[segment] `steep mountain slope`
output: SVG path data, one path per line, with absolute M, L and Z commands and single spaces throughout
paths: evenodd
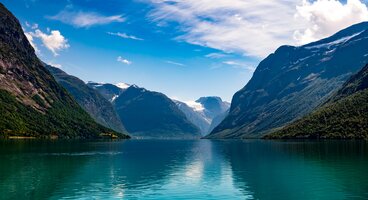
M 203 136 L 208 132 L 208 128 L 210 125 L 210 121 L 202 115 L 202 110 L 196 110 L 195 108 L 191 107 L 188 105 L 186 103 L 175 100 L 173 100 L 177 106 L 185 115 L 188 120 L 197 127 L 198 127 L 200 131 L 202 136 Z
M 81 80 L 78 78 L 70 75 L 66 73 L 60 69 L 53 67 L 47 64 L 46 67 L 56 80 L 60 84 L 70 93 L 83 109 L 89 113 L 91 117 L 95 119 L 97 122 L 106 127 L 108 127 L 118 132 L 123 133 L 127 133 L 121 122 L 114 109 L 112 104 L 102 96 L 99 92 L 88 86 Z
M 111 102 L 112 102 L 130 86 L 130 85 L 122 83 L 116 85 L 107 83 L 102 83 L 88 82 L 87 85 L 92 88 L 96 90 L 104 97 Z M 120 87 L 116 86 L 119 85 Z M 125 87 L 122 87 L 123 86 Z
M 232 101 L 230 112 L 223 122 L 212 131 L 208 138 L 231 138 L 260 137 L 266 133 L 282 126 L 309 113 L 315 108 L 323 102 L 334 92 L 354 73 L 361 69 L 364 64 L 368 62 L 368 23 L 364 22 L 350 27 L 326 39 L 299 47 L 287 46 L 282 46 L 260 63 L 255 72 L 252 78 L 246 86 L 235 94 Z
M 133 85 L 127 89 L 115 99 L 114 104 L 117 112 L 129 133 L 133 136 L 145 138 L 169 138 L 171 139 L 176 138 L 180 139 L 187 138 L 200 138 L 200 132 L 197 127 L 190 123 L 184 114 L 178 108 L 174 102 L 163 94 L 146 90 Z
M 207 135 L 213 128 L 219 124 L 222 120 L 218 121 L 218 117 L 215 121 L 214 119 L 219 116 L 223 116 L 228 110 L 230 106 L 229 102 L 222 101 L 221 97 L 202 97 L 194 102 L 186 102 L 186 103 L 175 100 L 174 101 L 180 109 L 193 124 L 200 128 L 202 136 Z
M 25 136 L 46 137 L 57 136 L 60 138 L 97 138 L 103 133 L 114 133 L 111 129 L 106 128 L 96 123 L 58 83 L 54 79 L 50 73 L 45 68 L 35 54 L 34 50 L 29 43 L 17 19 L 0 3 L 0 131 L 1 137 L 13 136 Z M 120 136 L 126 137 L 124 134 Z
M 276 132 L 266 136 L 268 138 L 340 138 L 338 139 L 347 138 L 360 138 L 358 139 L 368 138 L 368 65 L 366 65 L 360 72 L 350 78 L 337 93 L 332 96 L 325 104 L 312 113 Z
M 208 129 L 208 132 L 206 133 L 211 133 L 222 121 L 226 118 L 229 113 L 229 109 L 230 109 L 229 107 L 227 110 L 213 118 L 213 119 Z M 228 106 L 230 107 L 230 105 Z

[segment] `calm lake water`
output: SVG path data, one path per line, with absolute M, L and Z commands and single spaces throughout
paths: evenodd
M 102 142 L 18 141 L 0 141 L 0 199 L 137 199 L 176 199 L 278 199 L 282 200 L 293 199 L 301 200 L 308 199 L 368 199 L 368 144 L 364 142 L 341 142 L 337 141 L 323 142 L 284 142 L 255 140 L 243 141 L 211 141 L 207 140 L 187 141 L 174 141 L 128 140 L 130 141 Z

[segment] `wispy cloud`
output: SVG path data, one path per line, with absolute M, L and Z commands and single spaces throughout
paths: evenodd
M 230 61 L 224 61 L 223 64 L 229 65 L 235 68 L 239 68 L 248 70 L 252 72 L 255 70 L 255 67 L 254 67 L 249 64 L 236 61 L 228 60 Z
M 69 24 L 79 28 L 84 27 L 89 27 L 97 25 L 102 25 L 109 24 L 115 22 L 124 22 L 125 20 L 126 19 L 122 16 L 124 15 L 119 15 L 105 16 L 98 13 L 93 12 L 75 11 L 74 11 L 65 10 L 61 11 L 57 14 L 53 16 L 50 16 L 47 18 L 60 21 L 66 24 Z
M 69 48 L 70 46 L 67 39 L 61 34 L 59 30 L 52 30 L 47 33 L 43 32 L 39 29 L 37 29 L 33 32 L 26 32 L 25 34 L 28 40 L 38 54 L 40 52 L 39 48 L 36 45 L 34 41 L 35 37 L 41 40 L 42 44 L 56 56 L 59 55 L 58 52 L 65 49 Z
M 33 29 L 38 29 L 39 27 L 39 25 L 37 23 L 31 24 L 27 21 L 25 23 L 26 27 Z
M 167 60 L 169 61 L 165 61 L 166 63 L 178 66 L 185 66 L 185 64 L 180 63 L 172 61 Z
M 155 8 L 149 15 L 150 19 L 160 24 L 166 24 L 170 25 L 170 21 L 180 25 L 181 34 L 176 39 L 185 41 L 189 43 L 221 50 L 225 52 L 243 54 L 248 56 L 263 57 L 274 51 L 278 47 L 284 44 L 288 44 L 295 45 L 304 43 L 310 40 L 316 40 L 334 33 L 342 28 L 367 19 L 368 14 L 366 5 L 360 0 L 347 0 L 344 4 L 337 0 L 318 0 L 314 1 L 310 0 L 270 0 L 266 1 L 252 0 L 216 0 L 216 4 L 211 0 L 169 0 L 150 0 Z
M 117 59 L 118 62 L 128 65 L 131 65 L 132 63 L 132 61 L 128 61 L 130 60 L 124 58 L 120 56 L 118 56 Z
M 214 58 L 215 59 L 227 57 L 228 55 L 221 53 L 211 53 L 209 54 L 208 54 L 204 57 L 210 58 Z
M 60 64 L 55 63 L 51 62 L 48 62 L 47 64 L 60 69 L 61 67 L 62 69 L 62 65 Z
M 131 35 L 129 35 L 125 33 L 115 32 L 117 33 L 111 32 L 107 32 L 107 34 L 120 37 L 126 39 L 138 40 L 143 41 L 144 39 Z

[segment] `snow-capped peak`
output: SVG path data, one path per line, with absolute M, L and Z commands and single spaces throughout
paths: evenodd
M 185 101 L 187 102 L 183 102 L 185 103 L 195 111 L 203 111 L 205 109 L 202 104 L 198 103 L 194 101 Z
M 105 83 L 104 82 L 100 82 L 88 81 L 88 85 L 89 84 L 93 85 L 93 87 L 99 87 L 104 85 Z
M 115 85 L 120 88 L 122 89 L 126 89 L 130 87 L 130 85 L 125 83 L 116 83 Z

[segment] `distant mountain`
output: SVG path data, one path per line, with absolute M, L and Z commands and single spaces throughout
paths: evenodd
M 188 120 L 184 114 L 171 99 L 160 93 L 147 90 L 134 85 L 128 88 L 119 95 L 114 101 L 115 108 L 117 112 L 129 133 L 133 136 L 143 138 L 163 138 L 170 139 L 197 138 L 201 137 L 199 129 Z
M 266 136 L 266 138 L 276 139 L 283 138 L 325 138 L 344 139 L 349 138 L 368 139 L 368 65 L 366 65 L 360 72 L 350 78 L 337 93 L 332 96 L 324 105 L 320 107 L 310 114 L 278 131 Z
M 112 129 L 118 132 L 123 133 L 127 133 L 114 109 L 113 105 L 107 100 L 96 90 L 86 85 L 83 81 L 76 77 L 69 75 L 60 69 L 53 67 L 49 65 L 45 65 L 46 67 L 54 77 L 58 83 L 62 85 L 75 99 L 83 109 L 89 113 L 97 122 L 104 126 Z
M 202 136 L 207 135 L 213 128 L 219 124 L 226 115 L 227 112 L 230 106 L 229 102 L 222 101 L 221 97 L 202 97 L 194 102 L 182 102 L 175 100 L 174 101 L 180 109 L 192 123 L 198 127 L 201 131 Z M 221 116 L 224 116 L 220 121 L 217 117 Z M 216 118 L 218 120 L 213 120 Z
M 0 137 L 17 136 L 28 136 L 48 138 L 52 137 L 67 138 L 96 138 L 108 134 L 115 134 L 125 138 L 129 136 L 117 133 L 96 123 L 78 104 L 63 87 L 59 85 L 37 57 L 34 50 L 24 34 L 21 26 L 16 18 L 0 3 Z
M 227 110 L 213 118 L 213 119 L 208 129 L 207 134 L 211 133 L 227 116 L 229 113 L 230 105 L 229 103 L 229 108 Z
M 101 83 L 91 82 L 91 81 L 87 83 L 88 86 L 95 89 L 108 100 L 111 102 L 112 102 L 130 86 L 131 85 L 123 83 L 113 84 L 105 83 Z
M 323 102 L 340 87 L 353 74 L 360 70 L 363 65 L 368 62 L 368 23 L 364 22 L 345 29 L 328 38 L 302 46 L 297 47 L 291 46 L 282 46 L 260 63 L 251 79 L 246 86 L 234 95 L 229 114 L 220 125 L 216 127 L 207 138 L 236 138 L 259 137 L 267 133 L 304 116 L 312 111 Z

